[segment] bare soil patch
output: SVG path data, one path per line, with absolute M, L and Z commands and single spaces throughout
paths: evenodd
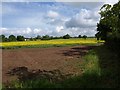
M 8 74 L 10 70 L 20 67 L 24 67 L 28 69 L 29 71 L 40 70 L 45 71 L 49 71 L 60 70 L 60 72 L 67 74 L 75 75 L 83 73 L 82 72 L 82 68 L 80 68 L 80 64 L 81 65 L 83 61 L 81 57 L 86 54 L 87 51 L 88 53 L 88 50 L 94 48 L 91 46 L 73 46 L 71 47 L 60 47 L 42 48 L 34 48 L 16 49 L 6 50 L 2 50 L 2 78 L 3 84 L 11 81 L 17 79 L 17 76 L 13 75 L 13 76 Z

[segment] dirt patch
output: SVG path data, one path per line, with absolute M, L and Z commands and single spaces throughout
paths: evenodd
M 14 70 L 14 68 L 21 67 L 26 67 L 29 71 L 32 70 L 44 70 L 49 71 L 60 70 L 61 73 L 69 74 L 73 75 L 80 74 L 82 73 L 82 69 L 79 67 L 82 63 L 83 61 L 81 57 L 82 55 L 86 55 L 85 54 L 88 50 L 94 48 L 90 46 L 74 46 L 72 47 L 60 47 L 42 48 L 30 48 L 22 49 L 4 50 L 2 52 L 2 67 L 3 83 L 6 83 L 16 79 L 18 78 L 14 75 L 10 75 L 8 74 L 10 70 Z

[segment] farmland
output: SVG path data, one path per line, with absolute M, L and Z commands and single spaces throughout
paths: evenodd
M 117 62 L 117 56 L 114 52 L 110 52 L 104 45 L 100 45 L 105 41 L 98 41 L 94 38 L 89 38 L 85 39 L 65 39 L 45 40 L 30 41 L 18 42 L 7 42 L 1 43 L 1 46 L 7 48 L 2 50 L 3 66 L 3 74 L 2 72 L 3 78 L 3 87 L 26 88 L 46 88 L 44 87 L 51 88 L 64 88 L 68 87 L 69 88 L 76 87 L 81 88 L 86 87 L 90 88 L 90 87 L 94 88 L 103 87 L 116 87 L 118 86 L 117 82 L 118 80 L 116 76 L 117 76 L 117 67 L 118 69 Z M 16 49 L 16 48 L 9 50 L 10 47 L 18 47 L 16 46 L 21 46 L 20 49 Z M 28 48 L 28 46 L 30 47 L 32 48 Z M 93 85 L 96 84 L 96 86 Z M 67 47 L 65 46 L 68 45 Z M 42 48 L 45 47 L 47 48 Z M 105 64 L 108 63 L 110 64 Z M 110 67 L 113 66 L 115 67 Z
M 28 41 L 14 42 L 6 42 L 0 43 L 1 47 L 11 47 L 22 46 L 20 47 L 24 46 L 22 47 L 27 46 L 34 46 L 32 45 L 36 46 L 35 45 L 39 46 L 42 45 L 40 46 L 45 45 L 43 46 L 50 45 L 61 45 L 59 46 L 66 45 L 70 45 L 79 44 L 77 45 L 84 44 L 96 44 L 99 42 L 94 38 L 89 38 L 85 39 L 62 39 L 48 40 L 42 40 L 32 41 Z M 101 42 L 105 42 L 103 41 L 98 41 Z
M 98 87 L 113 88 L 118 87 L 118 61 L 118 57 L 115 52 L 110 52 L 105 46 L 101 46 L 91 45 L 90 46 L 84 45 L 80 45 L 76 46 L 64 47 L 59 47 L 39 48 L 31 48 L 13 49 L 9 50 L 7 49 L 3 49 L 2 52 L 2 67 L 3 83 L 3 87 L 16 88 L 85 88 L 83 87 L 92 88 L 100 88 Z

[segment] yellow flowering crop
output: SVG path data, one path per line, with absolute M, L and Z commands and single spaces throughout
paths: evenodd
M 60 39 L 48 40 L 44 40 L 30 41 L 25 41 L 17 42 L 19 41 L 13 42 L 6 42 L 0 43 L 0 46 L 4 47 L 17 46 L 21 46 L 34 45 L 46 45 L 44 44 L 48 45 L 50 44 L 51 45 L 58 45 L 71 44 L 96 44 L 98 41 L 94 38 L 90 38 L 86 39 Z

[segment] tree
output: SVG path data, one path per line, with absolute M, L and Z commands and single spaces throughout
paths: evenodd
M 0 42 L 4 42 L 5 40 L 5 35 L 0 35 Z
M 112 6 L 108 4 L 102 5 L 104 6 L 100 9 L 100 13 L 101 17 L 99 22 L 97 26 L 97 30 L 99 34 L 99 37 L 103 40 L 105 40 L 106 44 L 109 46 L 115 47 L 114 46 L 119 48 L 120 49 L 119 45 L 120 47 L 120 0 L 119 2 L 115 4 Z
M 118 38 L 118 37 L 120 34 L 120 30 L 119 25 L 120 27 L 120 21 L 119 17 L 120 13 L 120 0 L 117 4 L 113 5 L 113 8 L 111 5 L 107 4 L 103 5 L 103 6 L 100 10 L 102 11 L 100 13 L 101 17 L 100 21 L 97 26 L 97 30 L 100 34 L 101 39 L 106 40 L 104 41 L 109 41 L 110 37 L 112 39 Z
M 30 41 L 34 41 L 34 37 L 33 39 L 31 36 Z
M 36 39 L 41 39 L 41 36 L 39 35 L 37 35 Z
M 19 35 L 18 37 L 17 35 L 17 41 L 24 41 L 25 40 L 24 36 Z
M 67 34 L 63 36 L 63 39 L 69 39 L 71 37 L 69 36 L 71 35 Z
M 16 41 L 16 37 L 14 35 L 10 35 L 9 37 L 9 41 Z
M 46 35 L 42 37 L 41 40 L 50 40 L 51 39 L 49 35 Z
M 84 34 L 82 38 L 86 39 L 88 37 L 85 35 Z
M 83 36 L 79 35 L 78 34 L 78 38 L 81 38 Z

